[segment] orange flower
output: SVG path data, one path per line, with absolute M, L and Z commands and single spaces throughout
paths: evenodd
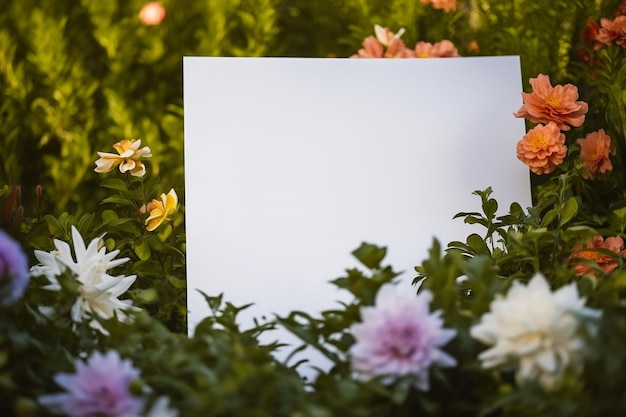
M 604 129 L 600 129 L 599 131 L 590 133 L 584 138 L 578 139 L 577 142 L 581 148 L 581 153 L 580 155 L 583 162 L 583 167 L 588 171 L 589 175 L 584 177 L 593 179 L 597 172 L 604 173 L 607 171 L 612 171 L 613 167 L 609 155 L 611 147 L 611 138 L 607 135 L 605 133 Z
M 407 48 L 405 44 L 401 39 L 397 38 L 393 38 L 390 42 L 386 52 L 384 53 L 385 58 L 414 58 L 415 55 L 412 49 Z
M 416 57 L 420 58 L 437 57 L 456 57 L 460 56 L 457 49 L 451 41 L 447 40 L 442 40 L 442 41 L 432 44 L 428 42 L 418 42 L 415 47 L 415 53 Z
M 362 41 L 363 48 L 359 49 L 357 53 L 351 56 L 351 58 L 382 58 L 384 50 L 382 44 L 373 36 L 369 36 Z
M 538 175 L 551 173 L 556 167 L 562 163 L 567 153 L 567 147 L 564 145 L 565 141 L 565 135 L 561 133 L 558 127 L 555 123 L 551 122 L 546 125 L 538 125 L 527 133 L 517 144 L 517 158 L 527 165 L 531 171 Z
M 524 103 L 517 113 L 513 113 L 515 117 L 527 119 L 534 123 L 544 123 L 553 122 L 557 124 L 560 129 L 565 131 L 570 130 L 570 125 L 576 127 L 581 126 L 585 120 L 585 116 L 588 110 L 588 104 L 582 101 L 577 101 L 578 97 L 578 88 L 571 84 L 552 86 L 548 75 L 539 74 L 536 78 L 531 78 L 530 83 L 533 89 L 533 93 L 521 93 Z
M 591 241 L 584 244 L 582 248 L 576 243 L 574 250 L 569 259 L 575 263 L 578 260 L 587 260 L 594 261 L 604 273 L 608 274 L 614 271 L 618 265 L 618 261 L 612 256 L 600 252 L 595 249 L 607 249 L 622 256 L 626 256 L 626 250 L 623 250 L 624 242 L 621 237 L 610 237 L 605 240 L 602 236 L 595 236 Z M 594 271 L 590 266 L 578 263 L 574 267 L 575 271 L 578 276 L 582 276 L 588 274 L 594 275 Z
M 143 24 L 153 26 L 161 24 L 164 19 L 165 19 L 167 12 L 164 6 L 159 2 L 151 2 L 144 5 L 141 10 L 139 14 L 139 19 Z
M 355 54 L 350 57 L 352 58 L 410 58 L 414 57 L 414 52 L 406 46 L 400 37 L 404 32 L 404 28 L 395 34 L 388 28 L 375 25 L 375 31 L 376 37 L 372 36 L 367 37 L 362 43 L 363 47 Z
M 450 12 L 456 8 L 456 0 L 421 0 L 422 4 L 432 4 L 433 9 L 442 9 L 446 12 Z
M 611 45 L 615 39 L 616 44 L 626 48 L 626 16 L 622 15 L 617 17 L 612 21 L 606 18 L 602 18 L 600 22 L 601 23 L 601 27 L 595 39 L 599 42 L 606 45 Z

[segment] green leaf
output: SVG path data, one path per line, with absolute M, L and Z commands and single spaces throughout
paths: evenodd
M 151 254 L 151 252 L 148 244 L 143 239 L 138 241 L 133 247 L 133 249 L 136 255 L 142 260 L 146 260 L 150 258 Z
M 541 224 L 544 227 L 546 227 L 552 223 L 557 217 L 557 213 L 555 209 L 551 209 L 546 213 L 542 219 Z
M 577 214 L 578 210 L 578 203 L 576 197 L 570 197 L 566 202 L 563 207 L 561 215 L 560 224 L 563 225 L 567 223 Z
M 109 178 L 104 180 L 103 180 L 100 185 L 104 188 L 116 190 L 121 191 L 127 191 L 128 189 L 128 184 L 124 181 L 118 178 Z
M 376 269 L 380 268 L 380 264 L 386 255 L 386 247 L 381 247 L 363 242 L 360 247 L 351 253 L 364 265 L 370 269 Z

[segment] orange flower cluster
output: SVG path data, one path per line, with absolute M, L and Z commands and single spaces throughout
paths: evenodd
M 597 50 L 603 45 L 611 45 L 614 40 L 616 44 L 626 48 L 626 15 L 621 15 L 612 20 L 603 17 L 600 22 L 601 27 L 599 29 L 595 39 L 599 43 L 595 45 Z
M 563 161 L 568 152 L 565 143 L 565 136 L 560 131 L 569 131 L 572 127 L 579 127 L 584 123 L 588 108 L 588 104 L 583 101 L 578 101 L 578 88 L 571 84 L 552 86 L 547 75 L 540 74 L 535 78 L 531 78 L 530 83 L 533 89 L 532 93 L 521 93 L 524 103 L 514 116 L 526 119 L 539 125 L 529 131 L 517 144 L 517 158 L 527 165 L 532 172 L 539 175 L 552 173 Z M 581 148 L 580 156 L 584 167 L 587 171 L 585 178 L 594 179 L 596 174 L 612 171 L 613 167 L 610 159 L 611 139 L 601 128 L 599 131 L 590 133 L 585 137 L 577 140 Z
M 624 244 L 624 240 L 618 236 L 605 239 L 601 236 L 595 236 L 592 240 L 581 247 L 579 244 L 575 245 L 574 250 L 569 259 L 574 263 L 578 260 L 586 260 L 595 262 L 604 273 L 608 274 L 614 271 L 618 266 L 617 258 L 601 252 L 596 249 L 605 249 L 621 256 L 626 256 L 626 250 L 623 250 Z M 577 263 L 574 267 L 575 271 L 578 276 L 589 275 L 595 275 L 594 270 L 588 265 Z
M 456 57 L 460 56 L 457 49 L 451 41 L 445 40 L 433 44 L 425 42 L 418 42 L 414 49 L 409 48 L 400 38 L 404 32 L 404 28 L 395 34 L 388 28 L 375 25 L 375 32 L 376 36 L 370 36 L 364 39 L 362 43 L 363 48 L 359 49 L 357 53 L 351 56 L 351 58 L 415 58 L 436 57 L 440 58 L 447 57 Z

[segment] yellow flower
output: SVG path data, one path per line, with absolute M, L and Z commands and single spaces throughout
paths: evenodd
M 118 152 L 118 155 L 110 153 L 98 152 L 100 158 L 96 162 L 96 167 L 94 171 L 98 173 L 108 173 L 118 166 L 121 173 L 129 172 L 132 176 L 143 177 L 146 171 L 145 166 L 139 159 L 143 157 L 145 158 L 153 156 L 149 147 L 139 148 L 141 144 L 141 140 L 129 139 L 125 139 L 113 145 L 114 149 Z
M 178 197 L 174 189 L 172 188 L 167 195 L 163 192 L 160 197 L 161 201 L 154 199 L 148 204 L 149 215 L 145 222 L 147 230 L 152 231 L 159 227 L 166 219 L 170 219 L 177 212 L 178 206 Z

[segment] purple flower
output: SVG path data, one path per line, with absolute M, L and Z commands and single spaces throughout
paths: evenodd
M 60 373 L 54 377 L 55 382 L 67 392 L 47 395 L 39 397 L 39 403 L 53 413 L 66 415 L 70 417 L 131 417 L 140 416 L 144 404 L 141 398 L 133 397 L 129 391 L 130 383 L 140 375 L 139 371 L 133 367 L 130 360 L 122 360 L 117 351 L 112 350 L 104 354 L 95 351 L 85 362 L 79 360 L 75 361 L 76 374 Z
M 350 351 L 352 358 L 352 365 L 357 377 L 362 380 L 368 380 L 381 375 L 383 383 L 390 383 L 399 378 L 406 378 L 416 387 L 422 390 L 429 390 L 429 368 L 433 365 L 448 367 L 456 365 L 456 360 L 439 348 L 444 345 L 456 335 L 456 331 L 452 329 L 444 329 L 440 312 L 430 313 L 428 308 L 433 295 L 425 290 L 416 296 L 411 292 L 399 293 L 394 285 L 388 284 L 379 289 L 375 306 L 362 308 L 361 312 L 362 322 L 352 326 L 351 330 L 356 340 Z
M 0 229 L 0 304 L 7 305 L 21 298 L 28 284 L 29 280 L 28 260 L 19 243 Z

